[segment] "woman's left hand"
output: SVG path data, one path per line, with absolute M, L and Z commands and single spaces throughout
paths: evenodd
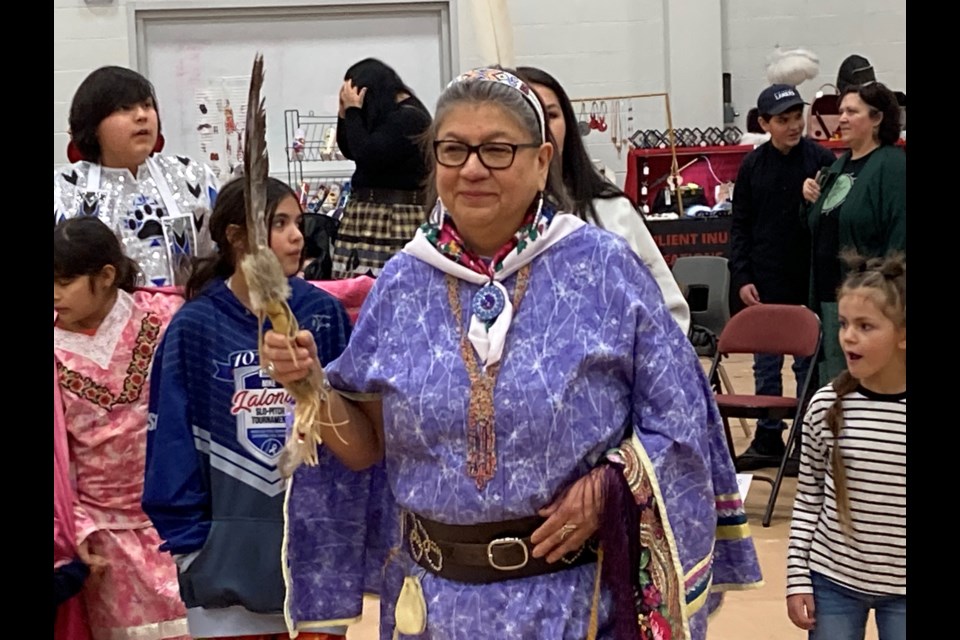
M 819 199 L 821 191 L 819 181 L 821 174 L 819 170 L 815 178 L 806 178 L 802 186 L 802 194 L 805 200 L 809 203 L 814 203 Z
M 577 550 L 585 544 L 599 528 L 599 519 L 602 508 L 602 498 L 601 475 L 594 470 L 578 480 L 559 498 L 538 513 L 548 520 L 537 529 L 531 537 L 531 541 L 535 546 L 531 555 L 536 558 L 546 557 L 548 563 L 556 562 L 566 555 Z
M 352 107 L 361 108 L 364 100 L 367 89 L 363 88 L 358 90 L 353 84 L 351 80 L 345 80 L 340 90 L 339 99 L 342 111 Z

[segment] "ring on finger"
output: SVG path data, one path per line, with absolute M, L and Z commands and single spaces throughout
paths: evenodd
M 560 541 L 562 542 L 574 531 L 575 531 L 578 525 L 571 523 L 567 523 L 562 526 L 560 530 Z
M 269 362 L 265 368 L 264 369 L 264 370 L 268 375 L 273 376 L 276 372 L 276 368 L 273 362 Z

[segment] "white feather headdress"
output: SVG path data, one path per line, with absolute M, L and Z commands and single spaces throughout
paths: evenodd
M 784 51 L 778 46 L 768 58 L 767 70 L 767 79 L 770 84 L 788 84 L 796 87 L 807 80 L 815 78 L 819 74 L 820 62 L 818 56 L 806 49 L 796 49 Z

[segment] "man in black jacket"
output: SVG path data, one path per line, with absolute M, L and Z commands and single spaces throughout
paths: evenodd
M 802 183 L 836 160 L 834 154 L 818 143 L 803 137 L 803 101 L 795 87 L 776 83 L 764 90 L 758 99 L 759 124 L 772 137 L 745 157 L 739 170 L 734 190 L 731 238 L 731 284 L 741 301 L 748 306 L 765 303 L 807 304 L 810 266 L 810 239 L 801 219 Z M 779 466 L 785 447 L 782 437 L 783 421 L 759 420 L 754 440 L 746 451 L 736 458 L 736 470 L 743 471 Z M 782 395 L 782 356 L 761 353 L 755 357 L 754 372 L 757 395 Z M 792 366 L 799 385 L 810 366 L 809 359 L 797 359 Z M 796 460 L 787 466 L 789 475 L 796 475 Z

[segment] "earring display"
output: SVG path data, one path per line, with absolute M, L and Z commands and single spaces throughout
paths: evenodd
M 730 159 L 740 159 L 741 149 L 717 149 L 713 147 L 737 147 L 741 144 L 742 132 L 735 126 L 673 127 L 669 97 L 663 92 L 657 93 L 599 97 L 585 97 L 571 101 L 576 121 L 574 125 L 583 138 L 595 130 L 607 134 L 611 143 L 619 158 L 626 161 L 626 177 L 624 189 L 642 214 L 651 220 L 682 222 L 689 218 L 720 218 L 729 213 L 730 190 L 725 183 L 732 180 L 736 171 L 731 172 Z M 647 121 L 656 126 L 659 115 L 653 109 L 634 114 L 636 102 L 645 98 L 659 98 L 664 100 L 666 128 L 643 128 Z M 609 162 L 598 148 L 605 139 L 601 137 L 589 145 L 590 154 L 597 150 L 596 163 Z M 700 168 L 689 169 L 691 165 L 707 158 L 708 175 L 704 176 Z M 709 161 L 715 157 L 718 171 L 713 171 Z M 725 178 L 722 182 L 715 176 L 717 172 Z M 626 159 L 622 152 L 625 147 L 629 151 Z M 725 189 L 717 189 L 718 184 L 723 184 Z
M 698 128 L 695 128 L 692 130 L 694 138 L 696 141 L 696 146 L 704 147 L 707 146 L 707 141 L 706 141 L 704 132 Z
M 730 145 L 738 145 L 743 135 L 741 130 L 736 127 L 726 127 L 723 131 L 721 144 Z
M 644 148 L 663 148 L 666 144 L 666 140 L 664 134 L 656 130 L 647 130 L 644 134 Z
M 605 101 L 601 101 L 597 118 L 597 124 L 596 129 L 601 132 L 606 132 L 608 128 L 607 119 L 607 105 Z
M 613 116 L 610 129 L 612 142 L 617 151 L 618 158 L 622 158 L 622 151 L 625 141 L 622 136 L 622 120 L 621 105 L 619 100 L 615 100 L 611 102 L 613 111 Z
M 684 128 L 677 131 L 678 146 L 689 147 L 699 146 L 700 137 L 697 132 L 698 130 Z
M 655 109 L 644 109 L 637 122 L 625 98 L 606 98 L 614 119 L 607 122 L 612 126 L 617 113 L 628 114 L 623 134 L 629 146 L 623 190 L 646 219 L 657 244 L 669 265 L 680 255 L 727 255 L 729 250 L 730 217 L 735 178 L 743 158 L 753 147 L 742 143 L 742 130 L 734 126 L 676 126 L 687 124 L 671 117 L 670 98 L 664 92 L 633 97 L 663 98 L 666 114 L 663 121 Z M 696 237 L 692 242 L 678 240 Z
M 642 203 L 642 210 L 645 215 L 650 213 L 650 209 L 648 201 L 649 191 L 648 181 L 650 173 L 650 169 L 649 164 L 646 159 L 643 160 L 641 172 L 642 177 L 641 179 L 640 200 Z
M 704 133 L 704 138 L 708 145 L 709 146 L 719 146 L 723 141 L 723 133 L 721 129 L 717 127 L 709 127 Z
M 587 115 L 585 101 L 580 106 L 578 125 L 578 129 L 581 136 L 586 136 L 590 133 L 591 129 L 590 121 Z
M 743 135 L 741 130 L 736 127 L 727 127 L 723 129 L 711 127 L 704 130 L 697 128 L 682 128 L 673 130 L 675 146 L 683 148 L 717 146 L 738 145 Z M 670 130 L 652 130 L 636 131 L 626 139 L 632 147 L 638 149 L 662 149 L 668 147 L 670 143 Z

